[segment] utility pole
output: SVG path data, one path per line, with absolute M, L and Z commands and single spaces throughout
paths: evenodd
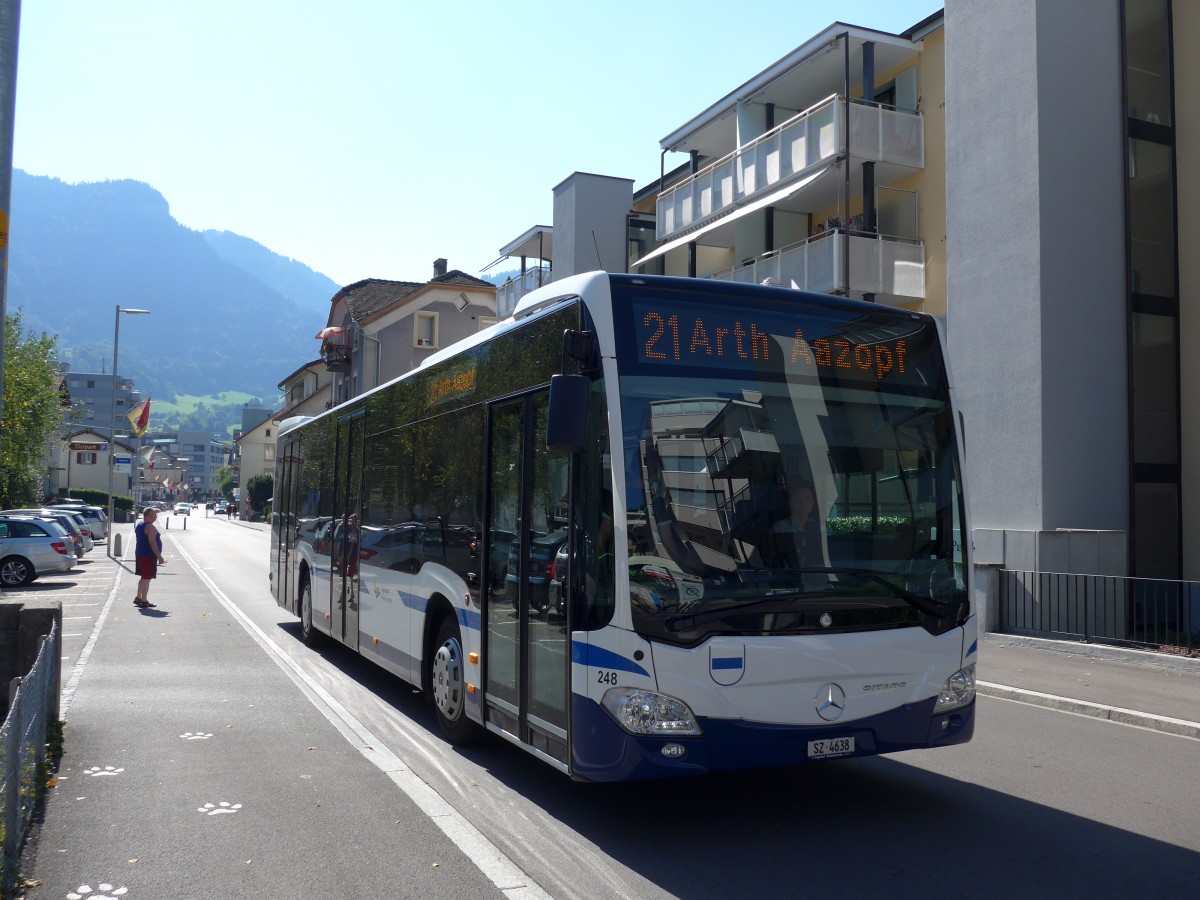
M 20 10 L 20 0 L 0 0 L 0 326 L 6 330 L 7 315 L 6 296 L 7 290 L 9 230 L 17 68 Z M 3 399 L 5 356 L 3 333 L 0 333 L 0 417 L 3 413 Z

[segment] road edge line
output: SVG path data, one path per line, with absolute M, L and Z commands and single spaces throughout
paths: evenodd
M 1118 724 L 1132 725 L 1188 738 L 1200 739 L 1200 723 L 1111 706 L 977 680 L 977 689 L 980 694 L 1111 721 Z
M 422 779 L 397 755 L 388 749 L 371 731 L 292 659 L 245 613 L 233 603 L 173 537 L 175 548 L 217 600 L 308 697 L 315 707 L 365 759 L 386 775 L 497 888 L 512 900 L 552 900 L 551 896 L 426 781 Z

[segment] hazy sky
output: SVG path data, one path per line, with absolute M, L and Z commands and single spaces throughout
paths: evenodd
M 175 218 L 189 228 L 235 231 L 346 284 L 368 277 L 425 281 L 436 257 L 473 274 L 499 256 L 497 249 L 536 224 L 552 224 L 552 188 L 575 170 L 631 178 L 638 189 L 659 175 L 660 139 L 836 20 L 889 32 L 901 32 L 942 7 L 940 0 L 796 0 L 572 3 L 531 0 L 518 4 L 401 0 L 208 0 L 27 0 L 22 4 L 14 159 L 15 168 L 73 183 L 125 179 L 146 182 L 164 195 Z M 19 209 L 15 209 L 11 233 L 19 241 Z M 685 161 L 683 156 L 668 156 L 668 169 Z

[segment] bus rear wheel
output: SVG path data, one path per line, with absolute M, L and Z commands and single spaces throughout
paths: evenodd
M 302 584 L 300 603 L 301 635 L 302 642 L 307 646 L 312 648 L 318 645 L 320 640 L 320 634 L 313 625 L 313 616 L 311 583 L 306 577 Z
M 453 616 L 447 615 L 440 621 L 433 646 L 434 650 L 430 668 L 431 692 L 438 724 L 445 737 L 454 745 L 467 745 L 477 743 L 483 736 L 483 728 L 466 716 L 466 662 L 458 626 Z

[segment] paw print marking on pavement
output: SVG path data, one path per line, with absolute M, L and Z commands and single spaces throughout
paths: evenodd
M 203 806 L 198 808 L 198 812 L 211 816 L 226 813 L 235 813 L 242 808 L 242 804 L 232 804 L 222 800 L 219 804 L 207 803 Z
M 123 767 L 119 768 L 115 768 L 111 766 L 106 766 L 102 769 L 98 766 L 94 766 L 84 770 L 83 774 L 94 777 L 108 775 L 116 775 L 125 771 Z
M 182 738 L 188 740 L 204 740 L 212 737 L 213 733 L 197 733 L 187 732 L 179 736 Z
M 118 900 L 128 892 L 128 888 L 124 886 L 116 888 L 110 883 L 100 883 L 97 889 L 103 893 L 94 893 L 90 885 L 82 885 L 73 891 L 68 892 L 67 896 L 68 900 Z

